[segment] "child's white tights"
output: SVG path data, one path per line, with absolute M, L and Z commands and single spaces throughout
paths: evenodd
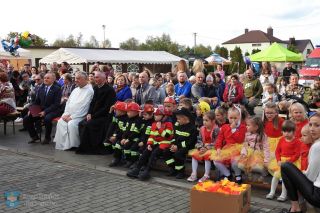
M 276 191 L 277 186 L 279 182 L 279 179 L 275 177 L 273 177 L 272 180 L 271 185 L 271 189 L 269 194 L 270 194 L 274 195 Z M 280 197 L 286 198 L 287 196 L 287 191 L 283 182 L 282 183 L 282 191 Z
M 218 170 L 220 173 L 221 174 L 226 177 L 228 177 L 232 174 L 230 174 L 230 171 L 223 163 L 215 161 L 214 162 L 215 166 Z
M 192 158 L 192 174 L 196 176 L 197 175 L 198 161 L 196 159 Z M 211 167 L 211 161 L 207 160 L 205 160 L 205 174 L 203 175 L 208 176 L 209 176 Z

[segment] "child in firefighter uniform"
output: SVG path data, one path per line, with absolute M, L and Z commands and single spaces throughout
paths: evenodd
M 113 153 L 114 146 L 116 142 L 116 141 L 120 139 L 123 133 L 124 128 L 127 121 L 127 104 L 124 102 L 117 101 L 110 111 L 114 110 L 114 115 L 112 119 L 112 122 L 109 127 L 107 131 L 106 138 L 104 145 L 106 149 L 109 154 Z
M 181 108 L 175 112 L 175 117 L 176 115 L 177 122 L 174 127 L 174 141 L 170 148 L 171 158 L 166 161 L 167 164 L 170 168 L 169 176 L 176 176 L 177 179 L 183 179 L 185 176 L 185 160 L 189 150 L 193 149 L 195 144 L 197 140 L 197 132 L 196 128 L 194 124 L 194 118 L 190 111 L 185 108 Z
M 145 180 L 150 177 L 149 173 L 152 165 L 159 155 L 163 155 L 164 159 L 167 160 L 170 158 L 170 153 L 169 149 L 173 139 L 173 127 L 170 116 L 171 114 L 161 105 L 159 105 L 154 114 L 154 120 L 155 120 L 152 124 L 151 129 L 150 136 L 147 143 L 147 147 L 144 151 L 139 160 L 136 166 L 127 173 L 127 176 L 132 177 L 138 178 L 141 180 Z M 145 166 L 144 170 L 140 169 Z
M 128 119 L 126 124 L 125 125 L 123 133 L 120 140 L 117 141 L 115 145 L 114 154 L 114 158 L 112 162 L 109 166 L 114 167 L 112 166 L 117 166 L 121 162 L 122 154 L 123 152 L 126 162 L 125 168 L 126 167 L 130 167 L 139 157 L 139 151 L 138 153 L 139 148 L 138 143 L 139 141 L 142 122 L 141 118 L 139 116 L 140 106 L 136 103 L 132 102 L 127 105 L 127 113 Z
M 139 153 L 142 154 L 146 147 L 148 139 L 150 136 L 152 124 L 154 121 L 153 115 L 154 111 L 154 108 L 152 104 L 145 104 L 142 113 L 142 122 L 141 133 L 138 146 L 139 146 Z

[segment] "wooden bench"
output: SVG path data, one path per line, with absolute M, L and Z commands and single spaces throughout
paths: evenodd
M 269 175 L 266 177 L 264 181 L 268 183 L 264 183 L 255 181 L 251 181 L 247 180 L 246 176 L 243 173 L 244 183 L 245 183 L 249 184 L 258 189 L 266 190 L 267 191 L 270 189 L 271 185 L 271 176 Z M 154 164 L 152 165 L 152 169 L 158 171 L 165 172 L 169 172 L 168 167 L 165 163 L 162 157 L 160 157 L 160 158 L 156 160 Z M 191 158 L 189 157 L 187 157 L 185 164 L 185 172 L 187 178 L 192 172 Z M 204 173 L 204 166 L 203 162 L 199 162 L 198 173 L 197 177 L 202 177 L 202 176 Z M 213 181 L 215 179 L 216 171 L 213 169 L 211 169 L 211 173 L 210 177 Z M 277 188 L 278 191 L 281 191 L 281 184 L 279 184 Z
M 15 134 L 15 123 L 14 121 L 20 116 L 20 112 L 16 111 L 16 112 L 11 113 L 4 116 L 0 116 L 0 120 L 4 121 L 3 122 L 4 128 L 4 135 L 6 135 L 7 131 L 7 123 L 11 121 L 13 126 L 13 134 Z

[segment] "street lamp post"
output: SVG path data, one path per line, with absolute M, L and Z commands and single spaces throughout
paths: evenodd
M 104 25 L 102 25 L 103 31 L 103 48 L 105 48 L 105 30 L 106 26 Z

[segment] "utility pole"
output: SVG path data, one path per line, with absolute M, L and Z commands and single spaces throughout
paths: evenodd
M 197 33 L 193 33 L 194 35 L 194 55 L 196 52 L 196 39 Z
M 106 26 L 104 25 L 102 25 L 103 31 L 103 47 L 104 49 L 106 44 L 105 43 L 105 30 Z

